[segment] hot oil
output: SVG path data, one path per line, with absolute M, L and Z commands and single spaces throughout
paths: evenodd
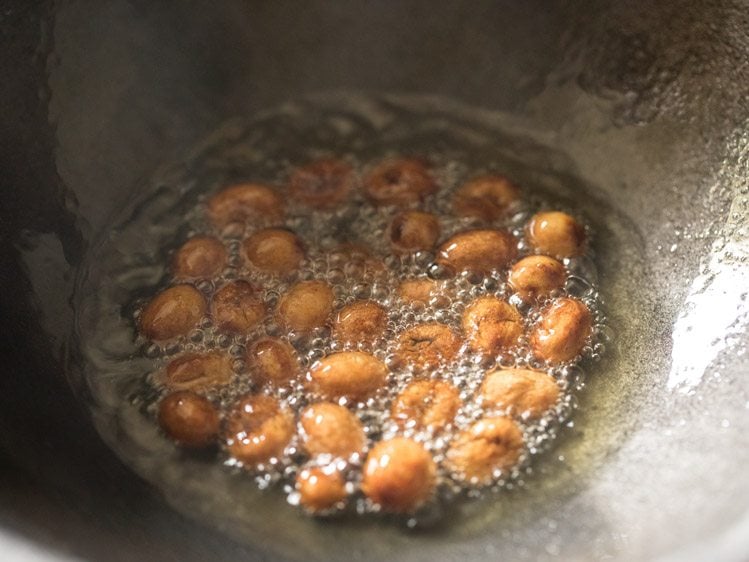
M 290 444 L 284 457 L 249 471 L 219 451 L 214 459 L 184 454 L 169 443 L 154 425 L 154 409 L 163 391 L 156 386 L 154 377 L 168 360 L 185 351 L 223 349 L 234 358 L 235 378 L 231 385 L 207 394 L 225 410 L 242 394 L 257 390 L 242 358 L 246 344 L 264 335 L 289 337 L 306 368 L 328 353 L 353 348 L 332 341 L 327 327 L 306 336 L 284 333 L 271 317 L 251 333 L 236 338 L 216 333 L 208 318 L 185 339 L 162 347 L 145 341 L 136 334 L 138 311 L 149 298 L 169 283 L 168 265 L 172 252 L 190 235 L 208 231 L 201 204 L 214 191 L 235 181 L 248 180 L 284 186 L 293 167 L 331 154 L 345 159 L 364 176 L 372 165 L 389 156 L 414 155 L 427 157 L 441 190 L 421 208 L 440 216 L 442 241 L 458 231 L 481 226 L 471 220 L 451 216 L 450 195 L 466 179 L 489 172 L 504 173 L 522 187 L 524 202 L 508 218 L 491 225 L 510 229 L 518 237 L 521 256 L 528 253 L 522 227 L 537 209 L 561 209 L 583 220 L 596 248 L 596 228 L 574 199 L 558 196 L 576 192 L 575 177 L 558 171 L 559 154 L 543 147 L 466 121 L 466 116 L 437 111 L 427 115 L 367 99 L 360 106 L 343 111 L 309 102 L 287 106 L 253 121 L 229 123 L 201 145 L 182 163 L 162 170 L 153 181 L 150 198 L 135 203 L 111 234 L 96 247 L 87 273 L 80 279 L 79 336 L 87 360 L 86 375 L 94 413 L 109 444 L 140 472 L 169 492 L 188 489 L 193 500 L 182 500 L 219 519 L 244 519 L 236 503 L 250 478 L 261 488 L 283 489 L 292 505 L 299 501 L 292 484 L 301 464 L 308 462 L 296 440 Z M 334 287 L 336 310 L 356 299 L 372 299 L 390 310 L 386 336 L 374 349 L 364 347 L 392 367 L 394 334 L 424 321 L 439 321 L 457 329 L 466 303 L 480 295 L 497 295 L 520 307 L 529 326 L 536 320 L 540 306 L 529 307 L 518 300 L 506 283 L 506 272 L 484 277 L 466 274 L 446 278 L 433 263 L 434 255 L 426 251 L 408 256 L 389 256 L 387 226 L 396 209 L 370 207 L 358 193 L 334 211 L 310 213 L 309 209 L 290 204 L 285 224 L 307 243 L 307 257 L 294 277 L 281 280 L 245 269 L 239 254 L 241 236 L 231 232 L 223 238 L 230 252 L 229 267 L 214 282 L 204 281 L 196 286 L 208 296 L 225 280 L 247 278 L 263 289 L 263 299 L 271 311 L 289 285 L 298 280 L 321 279 Z M 523 462 L 509 474 L 498 473 L 493 486 L 480 490 L 455 480 L 440 468 L 437 499 L 406 522 L 411 526 L 449 511 L 455 496 L 487 496 L 523 483 L 536 458 L 549 449 L 576 409 L 576 395 L 589 376 L 597 376 L 595 365 L 604 353 L 604 346 L 616 340 L 600 295 L 596 256 L 592 252 L 566 262 L 570 276 L 561 294 L 581 298 L 594 315 L 594 336 L 583 351 L 582 362 L 553 368 L 534 361 L 525 342 L 513 353 L 491 363 L 464 348 L 457 361 L 433 371 L 430 376 L 454 383 L 464 402 L 451 432 L 435 436 L 407 428 L 401 432 L 389 419 L 390 402 L 413 377 L 408 368 L 392 368 L 388 388 L 363 404 L 348 404 L 361 419 L 371 442 L 400 433 L 418 439 L 440 462 L 452 434 L 478 419 L 485 411 L 475 399 L 483 374 L 493 367 L 529 367 L 542 369 L 554 376 L 563 391 L 558 407 L 538 421 L 519 420 L 527 442 Z M 442 290 L 427 306 L 401 304 L 394 292 L 402 278 L 435 278 Z M 335 249 L 346 241 L 361 244 L 384 261 L 385 268 L 367 271 Z M 297 413 L 310 402 L 302 379 L 288 389 L 271 391 Z M 362 458 L 340 464 L 355 489 Z M 347 509 L 363 513 L 374 508 L 356 493 Z

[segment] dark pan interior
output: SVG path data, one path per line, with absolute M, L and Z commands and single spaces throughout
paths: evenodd
M 362 559 L 613 559 L 742 560 L 749 556 L 749 393 L 747 343 L 749 131 L 749 5 L 742 1 L 596 2 L 324 2 L 253 2 L 189 3 L 173 1 L 29 2 L 10 0 L 1 12 L 0 159 L 0 239 L 1 348 L 6 356 L 0 383 L 0 545 L 13 554 L 31 551 L 42 560 L 63 556 L 108 560 L 273 558 Z M 70 358 L 75 359 L 73 294 L 78 270 L 119 209 L 144 196 L 155 168 L 174 161 L 227 118 L 245 116 L 323 91 L 343 106 L 361 94 L 388 94 L 394 104 L 413 104 L 415 93 L 433 95 L 436 104 L 461 104 L 485 109 L 487 123 L 499 112 L 518 127 L 539 132 L 534 140 L 563 152 L 591 193 L 584 211 L 601 225 L 601 251 L 630 255 L 625 269 L 612 260 L 602 274 L 620 337 L 610 375 L 595 378 L 582 398 L 575 428 L 553 453 L 567 458 L 526 493 L 514 494 L 495 509 L 467 513 L 466 523 L 417 534 L 384 524 L 316 523 L 273 511 L 271 500 L 257 502 L 257 527 L 203 525 L 188 501 L 165 497 L 112 454 L 71 387 Z

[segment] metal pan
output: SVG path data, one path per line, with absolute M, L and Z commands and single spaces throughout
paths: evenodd
M 749 556 L 749 391 L 747 354 L 749 219 L 749 137 L 749 5 L 739 1 L 637 3 L 459 2 L 436 6 L 429 2 L 256 3 L 231 0 L 218 4 L 109 0 L 102 2 L 7 2 L 0 20 L 3 36 L 0 156 L 2 178 L 0 290 L 5 371 L 0 378 L 0 542 L 10 557 L 109 559 L 402 559 L 743 560 Z M 413 107 L 415 94 L 429 94 L 438 106 L 481 108 L 485 122 L 500 118 L 506 130 L 534 131 L 529 140 L 559 151 L 561 169 L 572 169 L 585 185 L 584 210 L 602 234 L 598 253 L 627 259 L 606 261 L 600 277 L 617 330 L 616 346 L 583 395 L 575 422 L 524 490 L 464 506 L 456 516 L 433 529 L 413 532 L 379 521 L 317 523 L 273 506 L 279 498 L 247 499 L 253 525 L 210 522 L 178 494 L 164 494 L 130 470 L 102 441 L 104 421 L 92 416 L 72 391 L 68 367 L 75 362 L 73 293 L 79 267 L 111 225 L 108 219 L 139 198 L 157 166 L 174 161 L 228 117 L 250 115 L 281 102 L 331 90 L 342 107 L 363 95 L 384 95 L 389 106 Z

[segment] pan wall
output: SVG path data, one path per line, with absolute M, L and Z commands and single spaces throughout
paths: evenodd
M 606 524 L 559 527 L 563 506 L 551 506 L 532 532 L 480 543 L 529 557 L 605 555 L 652 557 L 687 548 L 673 557 L 720 551 L 727 560 L 749 548 L 735 537 L 749 502 L 749 486 L 740 469 L 747 458 L 749 383 L 740 377 L 749 367 L 740 345 L 746 334 L 746 304 L 737 292 L 717 304 L 729 313 L 702 312 L 719 332 L 690 344 L 704 347 L 708 360 L 702 371 L 674 370 L 671 350 L 680 345 L 673 329 L 709 288 L 740 282 L 746 246 L 747 126 L 749 122 L 749 10 L 744 2 L 520 2 L 454 2 L 437 7 L 431 2 L 251 2 L 195 3 L 110 0 L 102 2 L 12 2 L 0 17 L 1 50 L 0 121 L 1 218 L 0 283 L 5 374 L 0 379 L 0 520 L 8 531 L 57 552 L 93 559 L 161 558 L 186 560 L 258 555 L 258 548 L 234 542 L 175 513 L 104 446 L 70 390 L 63 370 L 73 318 L 69 303 L 75 273 L 92 239 L 107 229 L 109 217 L 134 196 L 157 165 L 174 159 L 228 116 L 246 115 L 310 93 L 333 90 L 437 95 L 517 116 L 518 121 L 548 132 L 544 140 L 564 148 L 602 195 L 636 223 L 659 295 L 659 341 L 649 343 L 655 368 L 646 374 L 651 391 L 636 412 L 633 433 L 597 474 L 598 480 L 565 509 L 584 509 L 597 500 L 603 513 L 614 513 Z M 552 550 L 540 554 L 527 550 L 531 535 Z M 727 331 L 733 338 L 711 356 L 714 340 Z M 478 556 L 474 547 L 456 545 L 451 555 Z M 659 505 L 662 514 L 644 513 L 632 505 Z M 698 279 L 706 268 L 716 274 Z

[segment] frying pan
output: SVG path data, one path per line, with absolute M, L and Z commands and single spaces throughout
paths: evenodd
M 368 2 L 146 2 L 135 0 L 32 2 L 4 1 L 0 22 L 2 206 L 0 210 L 3 374 L 0 378 L 0 543 L 6 558 L 161 559 L 495 559 L 746 560 L 749 556 L 749 361 L 747 357 L 749 220 L 749 5 L 736 0 L 640 2 Z M 75 292 L 79 270 L 121 209 L 148 195 L 148 177 L 165 162 L 176 162 L 222 122 L 322 92 L 342 107 L 363 95 L 379 95 L 389 106 L 428 112 L 430 107 L 474 107 L 474 119 L 530 132 L 531 141 L 552 148 L 585 185 L 582 207 L 602 234 L 597 251 L 607 258 L 600 277 L 617 335 L 584 392 L 574 422 L 523 489 L 459 507 L 456 516 L 430 529 L 410 531 L 386 521 L 316 521 L 298 517 L 276 497 L 249 495 L 236 501 L 249 516 L 244 525 L 209 517 L 183 493 L 167 493 L 139 476 L 106 445 L 107 433 L 76 392 Z

